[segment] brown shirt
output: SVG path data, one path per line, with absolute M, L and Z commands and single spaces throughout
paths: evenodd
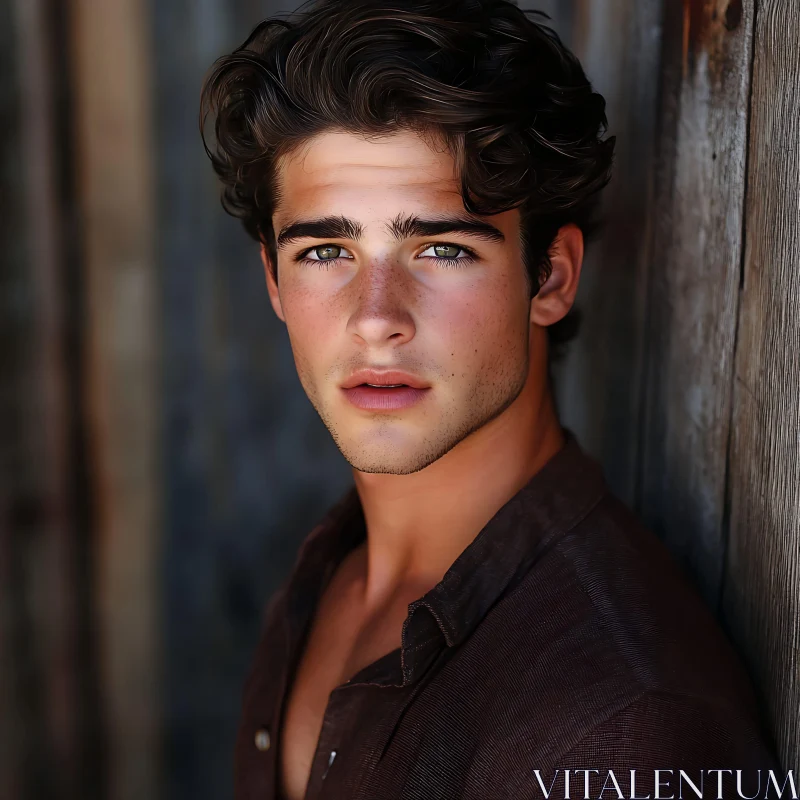
M 678 796 L 678 769 L 696 783 L 704 781 L 704 797 L 717 797 L 718 770 L 744 770 L 743 788 L 755 788 L 756 769 L 780 771 L 771 742 L 762 730 L 749 679 L 710 612 L 661 543 L 607 487 L 600 465 L 582 450 L 571 431 L 565 428 L 566 444 L 483 528 L 434 588 L 409 605 L 400 647 L 377 660 L 330 693 L 305 799 L 334 798 L 344 800 L 542 798 L 553 781 L 552 797 L 565 797 L 565 770 L 570 770 L 570 797 L 583 797 L 587 775 L 592 797 L 618 797 L 615 780 L 626 797 L 654 796 L 655 781 L 661 780 L 660 797 Z M 236 800 L 277 800 L 281 713 L 318 599 L 339 563 L 366 535 L 363 513 L 354 486 L 304 541 L 291 574 L 268 606 L 263 635 L 246 685 L 235 757 Z M 683 783 L 683 796 L 696 797 Z M 637 770 L 631 793 L 631 770 Z

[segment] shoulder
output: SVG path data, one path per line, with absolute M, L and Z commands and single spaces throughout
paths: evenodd
M 658 537 L 615 495 L 608 492 L 587 517 L 557 541 L 549 563 L 542 563 L 543 572 L 552 569 L 560 574 L 560 583 L 569 587 L 576 616 L 585 622 L 581 629 L 589 642 L 618 661 L 636 683 L 638 692 L 669 692 L 682 697 L 708 697 L 722 703 L 749 704 L 751 713 L 755 710 L 751 683 L 737 652 L 691 578 Z
M 704 601 L 661 542 L 612 494 L 603 499 L 575 528 L 559 536 L 530 568 L 522 581 L 492 610 L 485 621 L 490 625 L 484 636 L 500 644 L 489 652 L 494 677 L 505 691 L 493 696 L 499 717 L 508 722 L 507 736 L 516 741 L 540 742 L 540 754 L 553 753 L 553 747 L 578 739 L 626 707 L 628 715 L 653 712 L 662 725 L 683 725 L 692 714 L 720 719 L 724 708 L 756 725 L 760 718 L 750 680 L 737 653 Z M 531 727 L 545 726 L 550 732 L 549 743 L 527 735 Z

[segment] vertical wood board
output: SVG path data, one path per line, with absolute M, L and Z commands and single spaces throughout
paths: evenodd
M 660 535 L 695 580 L 712 609 L 717 609 L 724 559 L 725 482 L 742 237 L 753 0 L 688 0 L 665 3 L 659 145 L 647 334 L 647 362 L 639 508 L 646 522 Z
M 581 328 L 564 361 L 554 368 L 556 398 L 562 421 L 575 430 L 586 449 L 601 460 L 611 487 L 626 502 L 634 504 L 641 402 L 649 233 L 652 216 L 652 165 L 656 123 L 659 52 L 661 37 L 661 0 L 576 0 L 571 6 L 572 26 L 568 40 L 595 88 L 606 97 L 609 134 L 617 136 L 612 181 L 603 191 L 602 226 L 596 241 L 588 244 L 576 301 L 582 315 Z
M 111 0 L 101 3 L 77 0 L 73 8 L 72 28 L 76 95 L 76 136 L 83 229 L 86 303 L 87 422 L 97 537 L 95 558 L 103 699 L 107 717 L 111 800 L 157 800 L 161 788 L 158 774 L 160 690 L 157 647 L 159 602 L 159 462 L 157 452 L 157 382 L 158 322 L 154 248 L 155 233 L 150 101 L 150 61 L 148 8 L 144 0 Z
M 779 0 L 760 0 L 756 20 L 745 235 L 746 241 L 734 389 L 733 434 L 730 467 L 731 517 L 723 607 L 725 619 L 749 665 L 765 705 L 767 721 L 776 738 L 784 769 L 800 770 L 800 48 L 800 5 Z

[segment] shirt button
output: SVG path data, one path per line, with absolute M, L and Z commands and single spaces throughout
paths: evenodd
M 328 773 L 329 769 L 333 762 L 336 756 L 336 751 L 334 750 L 330 752 L 327 766 L 322 776 L 323 781 L 325 779 Z
M 270 745 L 270 738 L 269 731 L 264 726 L 256 731 L 254 741 L 256 748 L 260 751 L 265 751 L 269 749 Z

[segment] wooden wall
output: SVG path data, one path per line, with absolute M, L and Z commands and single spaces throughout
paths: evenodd
M 191 0 L 0 0 L 0 166 L 2 173 L 0 309 L 0 798 L 230 798 L 232 748 L 242 684 L 267 599 L 287 570 L 302 538 L 352 478 L 299 384 L 285 329 L 270 309 L 257 249 L 219 206 L 219 190 L 196 131 L 200 81 L 215 57 L 239 44 L 263 16 L 292 9 L 293 1 Z M 800 623 L 800 158 L 800 6 L 781 0 L 542 0 L 556 28 L 581 58 L 592 81 L 607 98 L 610 126 L 618 141 L 614 180 L 605 192 L 605 229 L 588 251 L 578 298 L 583 328 L 554 374 L 561 417 L 604 465 L 612 486 L 671 547 L 735 641 L 754 677 L 785 767 L 800 769 L 798 646 Z
M 37 0 L 0 3 L 0 279 L 0 798 L 94 798 L 100 796 L 105 767 L 96 656 L 88 495 L 85 471 L 80 342 L 81 293 L 73 215 L 75 211 L 70 151 L 68 58 L 64 46 L 63 8 Z
M 800 771 L 800 113 L 800 6 L 778 0 L 759 0 L 753 26 L 752 84 L 747 151 L 748 164 L 742 237 L 743 251 L 732 401 L 732 432 L 728 465 L 729 509 L 722 609 L 725 621 L 746 657 L 761 692 L 785 767 Z
M 616 490 L 668 544 L 720 619 L 749 667 L 785 768 L 800 769 L 800 687 L 797 682 L 800 635 L 800 311 L 797 298 L 800 279 L 800 123 L 799 5 L 778 0 L 686 0 L 681 2 L 576 0 L 566 34 L 595 82 L 610 100 L 611 131 L 619 135 L 616 175 L 607 195 L 607 229 L 587 258 L 578 299 L 587 323 L 557 377 L 561 415 L 602 461 Z
M 589 244 L 576 302 L 583 315 L 579 336 L 570 344 L 567 358 L 554 370 L 558 408 L 565 422 L 572 426 L 586 447 L 602 460 L 612 486 L 627 503 L 635 504 L 638 478 L 639 425 L 643 389 L 646 300 L 649 275 L 649 245 L 653 222 L 652 203 L 652 167 L 656 142 L 656 121 L 661 32 L 661 0 L 573 0 L 569 16 L 556 2 L 555 26 L 580 58 L 590 79 L 606 99 L 609 133 L 617 137 L 613 182 L 604 191 L 602 218 L 604 226 L 597 240 Z
M 140 0 L 73 0 L 67 31 L 73 79 L 72 115 L 76 172 L 75 202 L 80 214 L 83 309 L 82 348 L 87 458 L 92 495 L 94 580 L 97 635 L 100 644 L 97 664 L 106 735 L 107 792 L 120 800 L 159 797 L 160 684 L 159 615 L 161 609 L 159 495 L 162 484 L 158 444 L 160 323 L 155 255 L 156 226 L 151 98 L 149 8 Z

